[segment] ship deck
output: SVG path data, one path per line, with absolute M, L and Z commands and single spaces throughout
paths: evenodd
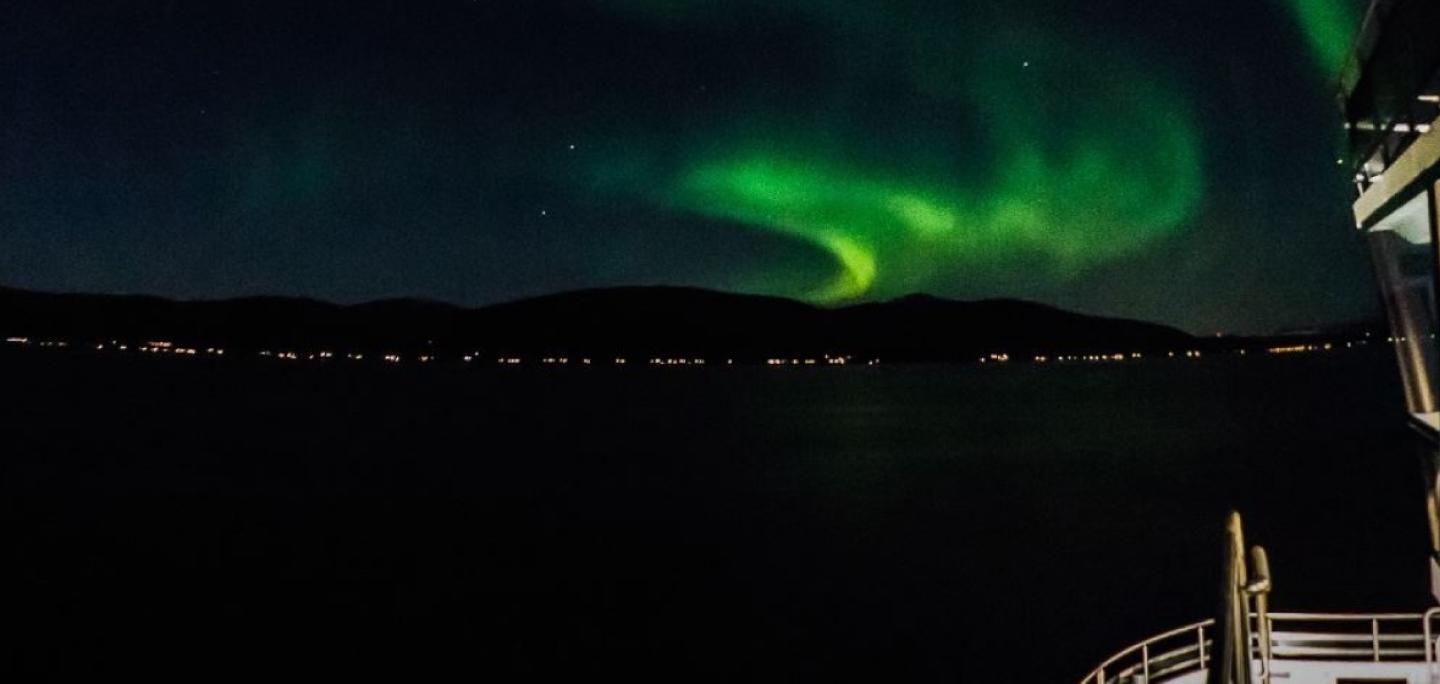
M 1271 680 L 1277 684 L 1333 684 L 1351 682 L 1375 684 L 1428 684 L 1432 682 L 1430 666 L 1422 662 L 1377 662 L 1311 661 L 1286 661 L 1282 664 L 1276 664 Z M 1169 678 L 1155 678 L 1154 683 L 1164 682 L 1168 684 L 1205 684 L 1207 672 L 1201 670 Z M 1254 672 L 1260 672 L 1260 661 L 1254 661 Z M 1133 681 L 1143 682 L 1142 678 Z
M 1268 681 L 1261 676 L 1269 667 L 1269 682 L 1292 684 L 1343 684 L 1347 682 L 1366 682 L 1374 684 L 1430 684 L 1440 681 L 1440 647 L 1440 607 L 1420 613 L 1335 614 L 1331 613 L 1266 613 L 1264 631 L 1258 617 L 1252 613 L 1252 669 L 1256 682 Z M 1139 684 L 1144 683 L 1203 684 L 1214 655 L 1214 620 L 1209 620 L 1180 627 L 1138 642 L 1108 658 L 1081 680 L 1081 684 Z M 1268 634 L 1268 649 L 1261 648 L 1261 634 Z

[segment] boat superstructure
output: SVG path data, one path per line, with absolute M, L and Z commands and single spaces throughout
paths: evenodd
M 1422 613 L 1331 614 L 1321 613 L 1266 613 L 1270 652 L 1269 658 L 1253 658 L 1251 677 L 1253 681 L 1277 680 L 1282 682 L 1319 683 L 1353 682 L 1427 684 L 1438 678 L 1434 639 L 1440 636 L 1440 608 Z M 1214 661 L 1215 619 L 1211 619 L 1173 629 L 1130 646 L 1103 662 L 1083 679 L 1081 684 L 1162 682 L 1181 684 L 1205 684 Z M 1252 613 L 1252 624 L 1259 617 Z
M 1440 411 L 1440 317 L 1437 313 L 1437 276 L 1440 270 L 1440 125 L 1440 0 L 1373 0 L 1340 77 L 1340 99 L 1347 149 L 1336 165 L 1350 174 L 1358 194 L 1353 204 L 1354 222 L 1370 251 L 1397 356 L 1409 420 L 1418 435 L 1416 448 L 1422 456 L 1430 537 L 1431 594 L 1440 602 Z M 1270 573 L 1263 548 L 1246 547 L 1238 513 L 1228 521 L 1222 606 L 1216 618 L 1180 627 L 1133 644 L 1104 661 L 1081 680 L 1082 684 L 1134 684 L 1154 682 L 1225 684 L 1287 682 L 1294 684 L 1440 684 L 1440 606 L 1409 613 L 1343 614 L 1269 612 Z

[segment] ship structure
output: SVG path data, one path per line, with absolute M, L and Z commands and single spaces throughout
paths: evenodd
M 1281 682 L 1292 684 L 1440 684 L 1440 478 L 1440 365 L 1436 292 L 1440 258 L 1440 100 L 1440 0 L 1376 0 L 1370 5 L 1338 81 L 1346 149 L 1336 165 L 1355 183 L 1354 225 L 1371 255 L 1398 362 L 1407 415 L 1396 417 L 1412 425 L 1425 486 L 1428 524 L 1432 604 L 1401 613 L 1342 614 L 1270 612 L 1271 573 L 1263 547 L 1246 546 L 1240 514 L 1232 514 L 1226 525 L 1225 563 L 1217 615 L 1134 643 L 1102 662 L 1081 680 L 1082 684 L 1136 684 L 1158 682 L 1193 684 L 1239 684 Z

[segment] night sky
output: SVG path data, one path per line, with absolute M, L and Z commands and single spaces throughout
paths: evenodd
M 788 296 L 830 305 L 922 292 L 955 298 L 1021 297 L 1091 312 L 1164 321 L 1197 333 L 1265 331 L 1370 317 L 1377 311 L 1366 255 L 1346 216 L 1353 191 L 1337 164 L 1340 119 L 1332 84 L 1364 5 L 1357 0 L 1010 0 L 1002 3 L 943 0 L 566 0 L 393 2 L 20 2 L 0 21 L 0 285 L 51 290 L 148 293 L 193 299 L 284 293 L 345 302 L 416 295 L 473 305 L 583 287 L 665 283 Z

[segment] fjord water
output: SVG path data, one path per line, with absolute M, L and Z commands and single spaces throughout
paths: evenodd
M 6 621 L 16 630 L 7 667 L 30 678 L 135 673 L 155 682 L 269 677 L 540 680 L 559 674 L 679 679 L 1061 682 L 1075 680 L 1109 652 L 1153 632 L 1211 615 L 1217 594 L 1222 516 L 1233 506 L 1246 514 L 1249 538 L 1270 548 L 1276 610 L 1416 610 L 1428 588 L 1420 468 L 1403 425 L 1392 357 L 1372 349 L 1326 355 L 1165 360 L 1099 366 L 897 367 L 829 369 L 397 368 L 0 353 L 7 575 Z

